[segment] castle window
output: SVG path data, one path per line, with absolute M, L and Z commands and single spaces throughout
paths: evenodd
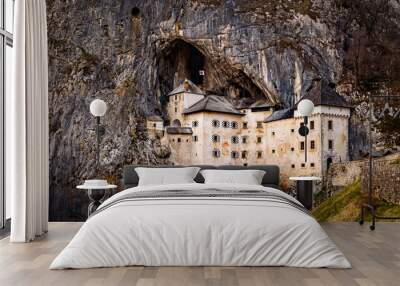
M 310 149 L 315 149 L 315 142 L 316 141 L 312 140 L 310 142 Z
M 257 158 L 262 158 L 262 151 L 257 151 L 257 152 L 256 155 L 257 153 Z
M 241 155 L 242 159 L 246 159 L 247 157 L 247 151 L 242 151 Z
M 179 100 L 178 99 L 178 95 L 173 96 L 175 97 L 175 101 Z
M 293 165 L 292 163 L 291 168 L 294 169 L 295 167 L 294 163 Z
M 274 135 L 275 137 L 275 132 L 274 131 L 271 133 L 273 137 Z
M 239 157 L 239 152 L 235 151 L 232 151 L 231 154 L 231 158 L 236 159 Z
M 328 149 L 331 150 L 333 149 L 333 140 L 328 140 Z
M 177 142 L 180 143 L 181 142 L 181 138 L 177 138 Z
M 220 136 L 215 134 L 213 135 L 212 136 L 212 142 L 220 142 Z
M 313 169 L 315 166 L 315 164 L 314 163 L 310 163 L 310 165 Z
M 276 152 L 275 149 L 272 149 L 272 153 L 274 154 Z
M 294 133 L 295 129 L 291 129 L 291 132 Z
M 294 151 L 296 149 L 293 147 L 291 147 L 291 151 Z
M 236 121 L 232 121 L 231 124 L 231 128 L 233 129 L 237 129 L 238 127 L 238 123 Z
M 304 151 L 305 149 L 305 143 L 306 142 L 302 141 L 300 143 L 300 150 Z
M 303 169 L 305 167 L 305 163 L 302 163 L 301 166 Z
M 247 129 L 248 127 L 248 123 L 247 122 L 243 122 L 243 129 Z
M 257 143 L 262 143 L 262 137 L 258 136 L 257 139 Z
M 177 113 L 177 107 L 175 107 L 175 113 Z
M 156 127 L 156 123 L 153 123 L 153 127 L 155 128 Z
M 228 121 L 223 121 L 222 123 L 222 127 L 225 128 L 229 128 L 229 124 L 230 125 Z
M 193 141 L 196 142 L 198 141 L 198 136 L 196 135 L 193 136 Z
M 220 127 L 220 122 L 217 120 L 213 120 L 212 122 L 212 126 L 216 128 Z
M 242 143 L 245 144 L 247 143 L 247 136 L 243 136 L 242 139 Z
M 220 150 L 216 149 L 215 148 L 212 152 L 213 157 L 218 158 L 220 157 Z
M 199 123 L 196 119 L 195 121 L 192 122 L 192 127 L 198 127 Z
M 333 122 L 334 121 L 330 120 L 328 122 L 328 130 L 333 130 Z
M 232 136 L 231 138 L 231 142 L 234 144 L 238 144 L 239 142 L 239 137 L 237 136 Z
M 257 121 L 257 123 L 256 127 L 259 129 L 263 127 L 262 125 L 262 121 Z
M 314 128 L 314 121 L 310 121 L 310 130 L 313 130 Z
M 244 163 L 243 166 L 248 166 L 248 163 Z

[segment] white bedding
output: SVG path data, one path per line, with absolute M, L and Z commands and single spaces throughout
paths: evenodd
M 341 252 L 330 239 L 314 218 L 292 206 L 272 201 L 265 201 L 261 199 L 231 198 L 158 198 L 136 201 L 123 201 L 114 205 L 115 200 L 133 192 L 175 190 L 204 190 L 212 188 L 223 190 L 261 190 L 276 194 L 283 195 L 293 201 L 297 201 L 279 190 L 260 186 L 231 184 L 193 184 L 138 187 L 126 190 L 115 195 L 103 203 L 100 207 L 105 209 L 88 219 L 68 245 L 51 264 L 50 269 L 104 267 L 135 265 L 158 266 L 276 266 L 351 268 L 350 264 Z

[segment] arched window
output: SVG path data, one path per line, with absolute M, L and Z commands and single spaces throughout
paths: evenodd
M 194 128 L 199 126 L 199 122 L 196 120 L 192 122 L 192 127 L 194 127 Z
M 230 125 L 228 121 L 223 121 L 222 123 L 222 127 L 225 128 L 229 128 Z
M 232 136 L 231 139 L 231 143 L 236 144 L 240 143 L 239 142 L 239 137 L 237 136 Z
M 330 156 L 327 160 L 327 169 L 328 171 L 330 167 L 333 162 L 332 158 Z
M 220 142 L 220 136 L 215 134 L 213 135 L 212 136 L 212 142 Z
M 181 122 L 177 119 L 176 119 L 172 121 L 172 126 L 175 127 L 181 127 Z
M 231 158 L 236 159 L 239 157 L 239 152 L 235 151 L 232 151 L 231 154 Z
M 214 149 L 212 152 L 213 157 L 218 158 L 220 157 L 220 150 L 218 149 Z
M 216 128 L 220 127 L 220 122 L 217 120 L 212 120 L 212 126 Z
M 231 124 L 231 128 L 233 129 L 237 129 L 238 127 L 238 122 L 234 121 L 232 121 Z

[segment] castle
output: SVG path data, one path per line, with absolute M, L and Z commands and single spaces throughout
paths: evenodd
M 249 105 L 234 106 L 225 96 L 207 95 L 197 86 L 188 80 L 184 82 L 168 94 L 167 108 L 168 120 L 164 127 L 164 120 L 158 116 L 148 116 L 147 121 L 148 136 L 160 138 L 162 143 L 169 146 L 171 150 L 170 160 L 176 165 L 247 165 L 274 164 L 280 167 L 283 181 L 290 176 L 299 176 L 308 175 L 323 176 L 331 163 L 348 160 L 348 133 L 350 113 L 350 108 L 340 95 L 322 81 L 318 82 L 303 98 L 311 99 L 316 107 L 309 118 L 309 135 L 307 136 L 308 160 L 304 160 L 305 145 L 304 138 L 298 134 L 298 129 L 304 118 L 297 113 L 296 107 L 288 109 L 282 109 L 270 103 L 267 99 L 259 100 Z

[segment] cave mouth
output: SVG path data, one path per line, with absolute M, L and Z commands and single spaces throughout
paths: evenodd
M 214 59 L 209 56 L 192 44 L 180 39 L 176 39 L 169 43 L 160 50 L 157 55 L 157 77 L 158 93 L 162 96 L 167 94 L 186 79 L 190 80 L 197 85 L 207 93 L 227 96 L 238 101 L 246 101 L 250 102 L 262 98 L 266 97 L 254 82 L 242 71 L 235 68 L 228 64 L 214 64 Z
M 206 58 L 196 47 L 182 40 L 175 40 L 168 47 L 163 50 L 160 59 L 160 66 L 162 70 L 168 72 L 163 75 L 169 78 L 167 81 L 171 82 L 171 75 L 173 80 L 171 88 L 175 87 L 186 79 L 190 80 L 195 84 L 201 86 L 205 80 L 203 75 Z
M 132 17 L 136 17 L 136 18 L 140 16 L 140 9 L 137 7 L 133 7 L 131 10 L 131 15 Z

